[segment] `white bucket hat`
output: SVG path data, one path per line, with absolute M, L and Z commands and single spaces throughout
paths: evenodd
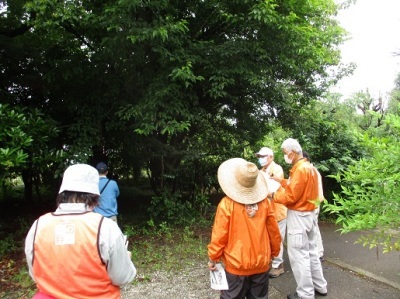
M 61 186 L 59 192 L 60 193 L 64 191 L 69 191 L 82 192 L 100 195 L 99 188 L 99 174 L 97 170 L 93 167 L 89 165 L 85 164 L 77 164 L 70 166 L 65 170 Z
M 218 173 L 218 181 L 225 194 L 233 200 L 239 203 L 246 204 L 253 204 L 261 201 L 267 198 L 268 191 L 267 184 L 263 175 L 259 171 L 256 165 L 241 158 L 233 158 L 224 162 L 219 166 Z

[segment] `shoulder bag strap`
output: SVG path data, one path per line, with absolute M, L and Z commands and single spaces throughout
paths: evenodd
M 105 189 L 110 181 L 110 179 L 108 179 L 107 183 L 106 183 L 100 192 L 101 195 L 102 193 Z

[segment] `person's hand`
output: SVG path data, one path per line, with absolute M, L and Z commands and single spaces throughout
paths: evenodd
M 131 251 L 127 251 L 127 253 L 129 257 L 130 260 L 132 258 L 132 254 Z
M 216 262 L 212 261 L 210 261 L 209 260 L 208 265 L 209 270 L 214 271 L 216 270 Z

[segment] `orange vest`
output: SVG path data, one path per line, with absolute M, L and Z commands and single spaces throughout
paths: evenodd
M 40 292 L 61 299 L 85 299 L 94 298 L 115 299 L 120 298 L 120 287 L 112 285 L 105 266 L 101 258 L 98 243 L 99 232 L 103 218 L 101 215 L 91 212 L 87 212 L 82 214 L 71 214 L 57 215 L 50 213 L 44 215 L 38 219 L 35 233 L 33 259 L 33 272 L 37 286 Z

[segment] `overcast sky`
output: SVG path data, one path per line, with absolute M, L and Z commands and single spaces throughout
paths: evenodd
M 372 96 L 377 97 L 380 95 L 386 98 L 386 94 L 394 88 L 394 81 L 398 73 L 400 73 L 400 56 L 394 56 L 392 52 L 400 52 L 400 0 L 357 0 L 356 4 L 345 10 L 341 11 L 338 17 L 341 25 L 350 33 L 351 39 L 345 42 L 341 48 L 342 52 L 342 63 L 356 62 L 357 68 L 353 76 L 341 80 L 333 90 L 341 93 L 346 97 L 354 93 L 368 88 Z

